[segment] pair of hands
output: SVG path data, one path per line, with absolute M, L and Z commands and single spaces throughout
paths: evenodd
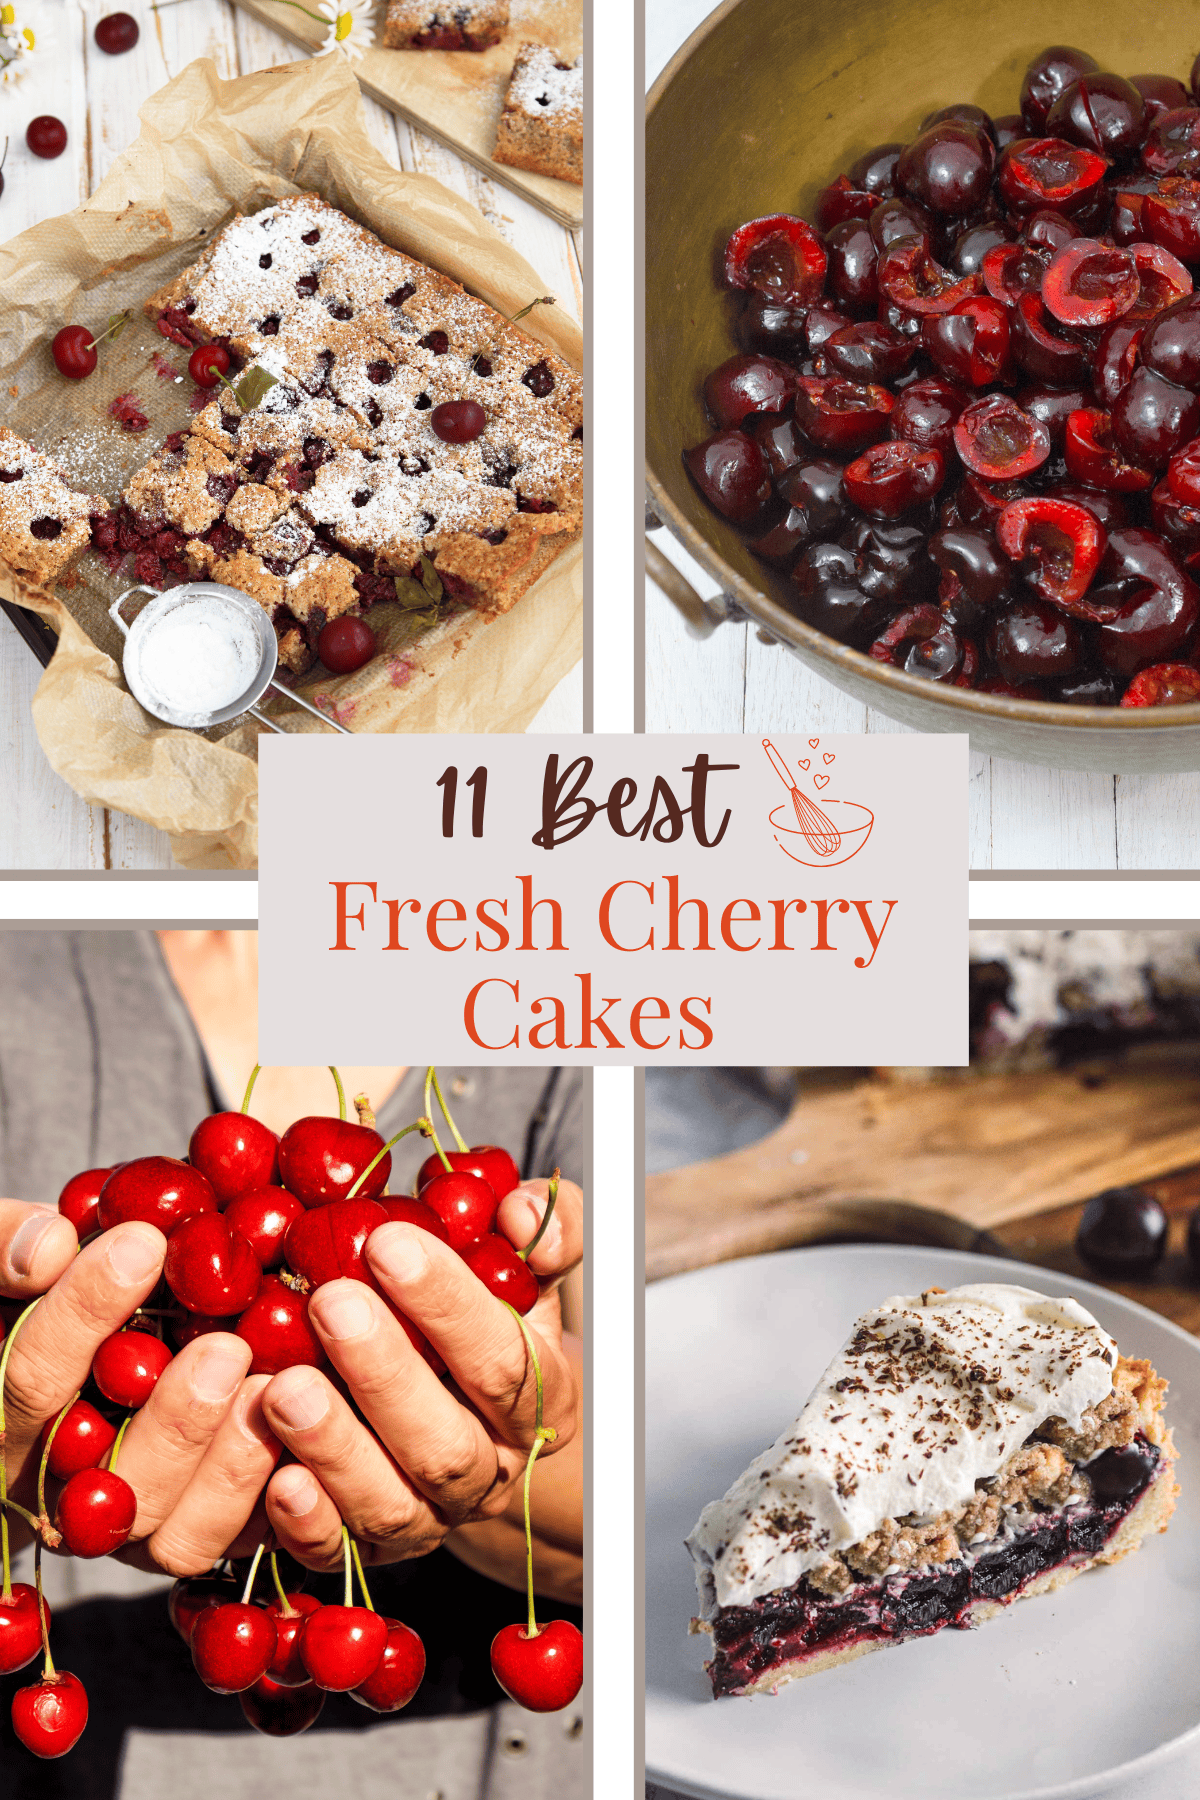
M 423 1555 L 465 1525 L 466 1560 L 481 1568 L 506 1555 L 488 1550 L 489 1537 L 517 1503 L 534 1428 L 536 1389 L 532 1365 L 518 1323 L 447 1246 L 413 1226 L 390 1222 L 373 1233 L 366 1255 L 381 1288 L 436 1346 L 451 1372 L 447 1383 L 434 1375 L 380 1297 L 360 1282 L 336 1280 L 313 1293 L 309 1315 L 336 1375 L 297 1367 L 272 1376 L 248 1374 L 251 1350 L 232 1333 L 207 1333 L 179 1351 L 125 1434 L 117 1467 L 138 1496 L 137 1520 L 121 1558 L 143 1569 L 185 1575 L 203 1572 L 221 1557 L 247 1554 L 272 1530 L 280 1546 L 313 1569 L 340 1567 L 342 1519 L 375 1564 Z M 13 1343 L 4 1390 L 9 1493 L 33 1510 L 42 1428 L 85 1383 L 96 1348 L 148 1300 L 161 1276 L 167 1240 L 152 1225 L 130 1222 L 99 1235 L 80 1250 L 71 1223 L 51 1209 L 0 1199 L 0 1295 L 23 1302 L 44 1295 Z M 574 1359 L 564 1345 L 557 1286 L 582 1255 L 582 1194 L 563 1181 L 548 1231 L 529 1260 L 543 1293 L 525 1321 L 537 1347 L 544 1383 L 544 1422 L 558 1433 L 541 1458 L 563 1451 L 577 1431 L 579 1398 Z M 496 1229 L 518 1247 L 532 1239 L 546 1208 L 548 1183 L 526 1182 L 501 1203 Z

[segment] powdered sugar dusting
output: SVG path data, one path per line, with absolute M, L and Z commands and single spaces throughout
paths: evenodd
M 583 77 L 582 56 L 566 68 L 553 49 L 543 44 L 525 43 L 521 47 L 514 69 L 505 104 L 518 109 L 532 118 L 553 118 L 564 123 L 582 120 L 583 98 Z

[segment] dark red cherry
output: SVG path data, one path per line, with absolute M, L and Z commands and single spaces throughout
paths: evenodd
M 958 102 L 929 113 L 921 122 L 920 130 L 923 135 L 939 124 L 947 122 L 968 125 L 994 142 L 992 119 L 982 108 L 967 102 Z
M 286 1594 L 289 1611 L 284 1611 L 277 1599 L 265 1607 L 276 1628 L 276 1646 L 267 1670 L 268 1678 L 281 1686 L 292 1688 L 307 1686 L 310 1678 L 300 1656 L 300 1639 L 307 1617 L 319 1608 L 320 1602 L 311 1595 L 299 1592 Z
M 1036 386 L 1019 390 L 1015 397 L 1020 408 L 1045 426 L 1050 436 L 1052 451 L 1061 451 L 1070 414 L 1087 406 L 1092 396 L 1082 389 L 1064 389 Z
M 971 398 L 970 393 L 938 377 L 931 377 L 909 384 L 897 398 L 891 416 L 891 434 L 924 448 L 936 449 L 946 460 L 953 450 L 953 425 Z
M 768 295 L 753 290 L 748 293 L 738 324 L 738 336 L 749 350 L 776 354 L 801 351 L 806 342 L 806 325 L 810 309 L 804 305 L 795 306 L 776 302 Z
M 278 1179 L 278 1136 L 262 1123 L 240 1112 L 227 1111 L 209 1115 L 193 1130 L 188 1149 L 188 1158 L 192 1166 L 207 1178 L 222 1209 L 239 1195 L 269 1185 Z
M 1153 473 L 1125 460 L 1113 438 L 1110 415 L 1096 409 L 1084 408 L 1069 414 L 1064 439 L 1064 454 L 1068 470 L 1077 481 L 1101 489 L 1132 493 L 1149 489 L 1153 483 Z
M 885 388 L 876 384 L 858 384 L 839 377 L 813 378 L 801 376 L 795 402 L 795 416 L 800 429 L 811 442 L 836 454 L 853 455 L 887 435 L 890 415 L 895 404 L 894 396 Z
M 36 115 L 28 124 L 25 135 L 26 144 L 31 153 L 42 159 L 51 160 L 62 154 L 66 147 L 68 139 L 66 127 L 56 116 Z
M 55 365 L 64 377 L 74 380 L 84 379 L 95 370 L 99 358 L 92 332 L 82 325 L 69 325 L 60 329 L 52 340 L 51 349 Z
M 1013 360 L 1032 380 L 1062 387 L 1075 387 L 1086 380 L 1088 372 L 1087 351 L 1080 342 L 1064 335 L 1064 328 L 1046 309 L 1039 294 L 1022 294 L 1009 316 Z
M 966 122 L 945 120 L 924 131 L 901 152 L 896 171 L 899 188 L 934 213 L 944 217 L 961 218 L 977 212 L 988 196 L 995 158 L 991 135 Z
M 299 1200 L 279 1186 L 266 1186 L 244 1194 L 230 1203 L 223 1216 L 226 1224 L 249 1244 L 263 1270 L 277 1268 L 283 1260 L 283 1245 L 286 1232 L 293 1221 L 304 1213 L 305 1209 Z
M 895 439 L 871 446 L 847 466 L 844 477 L 846 493 L 853 504 L 870 516 L 894 519 L 932 497 L 941 487 L 945 473 L 942 455 L 936 450 L 919 448 L 902 440 Z
M 1116 674 L 1131 677 L 1142 669 L 1166 662 L 1185 660 L 1193 641 L 1200 612 L 1200 593 L 1193 582 L 1180 570 L 1162 537 L 1137 527 L 1109 532 L 1108 545 L 1090 596 L 1099 605 L 1114 601 L 1118 610 L 1098 628 L 1097 640 L 1101 662 Z
M 794 392 L 796 376 L 794 370 L 777 359 L 760 355 L 744 355 L 730 358 L 709 374 L 704 385 L 705 403 L 712 419 L 720 427 L 740 427 L 749 415 L 781 413 L 789 406 Z
M 79 1740 L 86 1726 L 88 1714 L 87 1694 L 81 1681 L 68 1671 L 58 1670 L 55 1674 L 43 1676 L 38 1683 L 18 1690 L 13 1696 L 11 1714 L 14 1733 L 23 1746 L 33 1754 L 45 1760 L 56 1759 L 68 1753 Z
M 731 235 L 724 254 L 725 279 L 728 287 L 760 289 L 781 301 L 796 304 L 816 299 L 822 291 L 827 265 L 826 253 L 817 235 L 805 221 L 791 215 L 777 214 L 746 222 Z
M 66 1481 L 79 1472 L 97 1467 L 113 1444 L 117 1435 L 115 1427 L 86 1400 L 78 1399 L 71 1405 L 55 1432 L 48 1459 L 48 1470 L 57 1480 Z M 41 1433 L 43 1447 L 54 1425 L 54 1420 L 48 1420 Z
M 851 219 L 837 226 L 830 232 L 827 241 L 828 263 L 827 287 L 831 303 L 856 317 L 873 312 L 878 298 L 877 275 L 878 250 L 870 225 L 863 219 Z
M 1096 616 L 1084 597 L 1099 566 L 1108 538 L 1097 517 L 1085 508 L 1056 498 L 1034 497 L 1012 502 L 1001 513 L 995 532 L 1000 547 L 1013 562 L 1019 563 L 1028 582 L 1042 598 L 1078 617 L 1089 619 Z
M 1193 105 L 1180 103 L 1178 107 L 1160 112 L 1151 125 L 1141 151 L 1142 166 L 1153 177 L 1179 175 L 1194 178 L 1200 173 L 1200 111 Z
M 231 1577 L 206 1575 L 179 1579 L 175 1582 L 168 1597 L 168 1613 L 171 1624 L 184 1642 L 190 1646 L 191 1632 L 198 1614 L 213 1605 L 220 1605 L 239 1599 L 240 1589 Z
M 1083 75 L 1099 71 L 1099 65 L 1087 53 L 1067 46 L 1055 45 L 1042 52 L 1028 65 L 1020 92 L 1020 112 L 1029 132 L 1041 132 L 1051 107 L 1068 86 Z
M 1065 215 L 1049 210 L 1039 210 L 1023 217 L 1020 235 L 1023 244 L 1032 248 L 1047 251 L 1052 258 L 1069 243 L 1079 238 L 1081 234 L 1077 226 Z
M 554 1620 L 542 1626 L 535 1637 L 530 1638 L 525 1624 L 509 1624 L 496 1635 L 491 1646 L 491 1665 L 497 1681 L 511 1699 L 528 1710 L 540 1712 L 557 1711 L 570 1704 L 581 1688 L 583 1676 L 583 1636 L 569 1621 Z
M 950 381 L 973 387 L 983 387 L 1003 379 L 1008 361 L 1010 336 L 1008 317 L 1005 307 L 993 297 L 976 295 L 960 302 L 949 312 L 925 318 L 922 323 L 921 344 L 939 371 Z
M 998 393 L 974 402 L 963 411 L 953 428 L 954 444 L 965 466 L 987 481 L 1011 480 L 1028 474 L 1042 465 L 1050 455 L 1050 436 L 1044 425 L 1022 412 L 1014 400 Z
M 951 311 L 960 301 L 980 292 L 983 286 L 982 273 L 959 277 L 936 262 L 921 239 L 906 237 L 895 240 L 879 258 L 877 276 L 880 295 L 906 314 L 921 316 Z
M 102 17 L 96 24 L 94 38 L 99 49 L 107 55 L 119 55 L 127 52 L 136 46 L 140 36 L 139 23 L 129 14 L 122 11 Z
M 370 661 L 377 651 L 376 639 L 369 626 L 360 618 L 347 613 L 325 623 L 318 636 L 317 649 L 319 658 L 332 673 L 341 674 L 352 673 Z
M 171 1350 L 158 1339 L 143 1331 L 127 1330 L 114 1334 L 102 1342 L 93 1356 L 92 1377 L 104 1397 L 127 1410 L 135 1410 L 143 1406 L 172 1358 Z
M 387 1646 L 389 1631 L 387 1622 L 379 1615 L 363 1607 L 327 1604 L 308 1616 L 300 1641 L 300 1655 L 311 1679 L 327 1691 L 346 1692 L 363 1685 L 378 1668 Z
M 869 646 L 868 653 L 875 660 L 888 663 L 922 679 L 962 686 L 973 686 L 978 669 L 978 654 L 975 644 L 957 630 L 951 620 L 933 605 L 922 604 L 903 610 Z
M 250 1345 L 253 1353 L 249 1374 L 275 1374 L 295 1365 L 321 1367 L 326 1364 L 325 1353 L 308 1318 L 308 1297 L 287 1286 L 277 1275 L 265 1274 L 256 1298 L 239 1319 L 233 1330 Z
M 387 1214 L 377 1201 L 356 1197 L 307 1210 L 288 1227 L 284 1243 L 286 1262 L 296 1273 L 305 1277 L 314 1288 L 341 1277 L 359 1280 L 373 1287 L 377 1285 L 363 1259 L 365 1245 L 372 1232 L 387 1221 Z
M 1054 254 L 1043 275 L 1040 294 L 1048 311 L 1063 323 L 1076 327 L 1106 326 L 1128 311 L 1138 298 L 1141 285 L 1136 263 L 1130 251 L 1078 236 Z
M 36 1587 L 21 1583 L 12 1583 L 10 1595 L 6 1598 L 0 1593 L 0 1675 L 7 1675 L 26 1666 L 41 1651 L 42 1645 Z M 49 1627 L 51 1609 L 47 1606 L 47 1622 Z
M 58 1209 L 72 1224 L 80 1241 L 100 1228 L 98 1220 L 98 1203 L 100 1191 L 111 1172 L 111 1167 L 86 1170 L 74 1176 L 66 1183 L 58 1199 Z
M 194 1622 L 191 1635 L 192 1661 L 201 1679 L 212 1691 L 225 1694 L 238 1693 L 252 1686 L 268 1669 L 278 1640 L 274 1620 L 263 1607 L 238 1601 L 210 1607 L 200 1612 Z
M 498 1235 L 490 1234 L 464 1246 L 461 1252 L 462 1259 L 494 1297 L 506 1301 L 520 1314 L 528 1313 L 540 1296 L 540 1288 L 536 1278 L 506 1239 Z
M 201 345 L 191 352 L 188 363 L 188 373 L 195 384 L 202 389 L 215 389 L 223 375 L 227 374 L 230 366 L 230 356 L 228 350 L 220 344 Z
M 943 582 L 939 586 L 939 598 L 946 601 L 963 596 L 976 607 L 987 609 L 993 607 L 1008 595 L 1014 584 L 1015 572 L 1006 556 L 1002 554 L 991 532 L 952 526 L 941 530 L 929 538 L 928 553 L 943 574 Z
M 1172 458 L 1168 468 L 1167 480 L 1171 495 L 1179 504 L 1194 507 L 1200 506 L 1200 437 L 1181 448 Z
M 822 347 L 832 372 L 861 383 L 888 383 L 904 373 L 912 362 L 917 348 L 915 340 L 878 321 L 868 320 L 846 326 L 831 335 Z
M 683 452 L 683 460 L 689 473 L 707 502 L 734 523 L 745 523 L 755 518 L 771 498 L 771 487 L 767 463 L 759 446 L 746 432 L 728 429 Z
M 816 357 L 831 336 L 852 322 L 847 314 L 828 300 L 818 300 L 807 309 L 804 334 L 804 342 L 811 356 Z
M 1200 181 L 1173 176 L 1160 179 L 1155 191 L 1146 195 L 1141 208 L 1141 220 L 1144 234 L 1182 262 L 1191 263 L 1200 259 Z
M 163 1273 L 173 1293 L 189 1311 L 221 1318 L 244 1311 L 256 1297 L 261 1283 L 262 1270 L 256 1254 L 245 1238 L 232 1228 L 224 1215 L 204 1214 L 186 1221 L 175 1230 L 168 1244 Z
M 960 276 L 982 272 L 983 259 L 993 249 L 1006 246 L 1012 237 L 1012 228 L 1004 220 L 986 220 L 979 224 L 965 228 L 954 240 L 949 259 L 950 267 Z
M 886 198 L 895 192 L 895 172 L 904 145 L 898 141 L 877 146 L 861 155 L 851 166 L 848 172 L 849 179 L 855 188 Z
M 426 1663 L 425 1651 L 420 1637 L 405 1624 L 390 1618 L 383 1618 L 387 1629 L 387 1639 L 382 1658 L 372 1675 L 351 1693 L 351 1698 L 361 1705 L 379 1713 L 397 1712 L 410 1702 L 423 1680 Z
M 443 1170 L 419 1189 L 419 1197 L 443 1222 L 451 1248 L 459 1251 L 492 1231 L 498 1208 L 498 1200 L 491 1186 L 479 1176 L 458 1169 L 448 1173 Z
M 1185 388 L 1200 387 L 1200 297 L 1189 296 L 1167 307 L 1145 327 L 1139 349 L 1140 362 L 1163 378 Z
M 1190 664 L 1168 663 L 1149 667 L 1133 677 L 1120 701 L 1121 706 L 1192 704 L 1200 700 L 1200 670 Z
M 1161 1260 L 1166 1247 L 1168 1223 L 1165 1212 L 1157 1200 L 1144 1189 L 1126 1186 L 1109 1189 L 1091 1199 L 1086 1205 L 1076 1234 L 1075 1247 L 1085 1262 L 1102 1273 L 1115 1277 L 1134 1277 L 1146 1274 Z
M 932 242 L 938 227 L 933 215 L 916 200 L 907 196 L 896 195 L 877 204 L 869 219 L 870 236 L 877 252 L 881 254 L 901 239 L 915 237 L 923 242 L 927 249 Z
M 110 1554 L 126 1542 L 133 1527 L 137 1511 L 137 1500 L 133 1489 L 120 1475 L 107 1470 L 88 1468 L 70 1477 L 60 1493 L 56 1513 L 56 1525 L 68 1550 L 80 1558 L 93 1559 Z
M 130 1220 L 140 1220 L 156 1226 L 169 1238 L 173 1230 L 186 1219 L 198 1214 L 217 1211 L 217 1202 L 211 1184 L 200 1171 L 174 1157 L 149 1156 L 128 1162 L 114 1169 L 100 1192 L 97 1215 L 100 1228 L 106 1230 Z
M 374 1129 L 328 1116 L 308 1116 L 292 1124 L 279 1142 L 279 1172 L 284 1186 L 307 1207 L 318 1206 L 344 1197 L 385 1144 Z M 375 1198 L 387 1184 L 391 1169 L 391 1152 L 385 1153 L 358 1189 L 355 1198 Z
M 1156 373 L 1151 367 L 1137 368 L 1119 393 L 1110 413 L 1113 436 L 1117 445 L 1131 461 L 1150 469 L 1165 469 L 1173 454 L 1200 431 L 1200 398 Z
M 441 403 L 432 409 L 430 416 L 430 425 L 435 434 L 445 442 L 456 444 L 462 444 L 474 441 L 482 435 L 486 427 L 487 420 L 484 408 L 476 400 L 460 399 Z
M 1146 327 L 1126 320 L 1117 320 L 1104 331 L 1096 347 L 1092 362 L 1092 380 L 1096 398 L 1102 410 L 1107 412 L 1131 376 L 1139 360 L 1140 344 Z M 1088 403 L 1081 399 L 1079 407 Z
M 848 219 L 868 217 L 877 202 L 877 196 L 866 190 L 856 189 L 844 173 L 818 193 L 814 207 L 814 220 L 819 231 L 825 234 Z
M 1184 264 L 1161 245 L 1136 241 L 1130 247 L 1139 279 L 1139 293 L 1133 305 L 1124 316 L 1126 322 L 1143 322 L 1157 318 L 1165 309 L 1192 294 L 1192 278 Z
M 1013 213 L 1032 212 L 1043 208 L 1071 215 L 1079 214 L 1095 198 L 1109 165 L 1108 159 L 1086 148 L 1071 145 L 1054 136 L 1017 140 L 1000 154 L 997 165 L 997 180 L 1000 196 Z
M 261 1734 L 279 1738 L 295 1736 L 310 1728 L 321 1714 L 325 1701 L 325 1692 L 311 1682 L 301 1687 L 288 1687 L 264 1675 L 249 1688 L 242 1691 L 238 1697 L 242 1712 L 248 1723 Z
M 1148 128 L 1145 101 L 1134 85 L 1117 75 L 1087 72 L 1064 89 L 1046 115 L 1046 133 L 1108 157 L 1119 157 L 1138 148 Z
M 1003 677 L 1012 682 L 1051 679 L 1068 675 L 1077 667 L 1083 652 L 1083 641 L 1075 623 L 1055 607 L 1031 597 L 1008 602 L 995 616 L 988 637 L 989 654 Z
M 1131 75 L 1130 80 L 1142 95 L 1148 117 L 1153 125 L 1165 113 L 1183 108 L 1195 109 L 1188 89 L 1176 78 L 1160 74 Z

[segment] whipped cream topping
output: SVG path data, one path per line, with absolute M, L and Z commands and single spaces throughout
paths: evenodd
M 887 1300 L 861 1317 L 792 1426 L 740 1476 L 722 1499 L 706 1506 L 686 1543 L 694 1561 L 703 1617 L 790 1586 L 831 1554 L 863 1540 L 886 1518 L 928 1518 L 971 1501 L 977 1482 L 996 1474 L 1014 1451 L 1047 1419 L 1059 1416 L 1077 1428 L 1085 1411 L 1109 1395 L 1117 1345 L 1079 1303 L 1006 1284 L 978 1284 Z

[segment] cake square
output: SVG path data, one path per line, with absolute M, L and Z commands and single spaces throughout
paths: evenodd
M 499 41 L 509 22 L 508 0 L 437 0 L 389 0 L 383 30 L 382 43 L 385 48 L 482 51 Z
M 0 426 L 0 559 L 18 574 L 41 586 L 53 586 L 71 560 L 89 542 L 91 516 L 109 512 L 107 500 L 71 490 L 58 463 L 7 429 Z
M 512 72 L 498 127 L 494 161 L 581 185 L 583 181 L 583 73 L 581 56 L 572 64 L 564 63 L 554 49 L 542 43 L 522 42 Z

